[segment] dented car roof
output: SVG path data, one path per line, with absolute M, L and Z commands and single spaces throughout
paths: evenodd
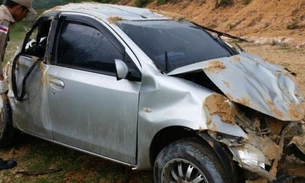
M 109 18 L 118 17 L 124 17 L 125 20 L 136 20 L 147 19 L 145 20 L 154 19 L 168 19 L 164 16 L 153 12 L 148 9 L 142 9 L 134 7 L 128 7 L 119 5 L 109 4 L 104 4 L 92 2 L 88 2 L 84 3 L 70 3 L 66 5 L 61 6 L 57 6 L 45 12 L 52 12 L 56 11 L 61 12 L 69 12 L 82 13 L 95 16 L 99 18 L 101 18 L 105 21 L 113 21 Z

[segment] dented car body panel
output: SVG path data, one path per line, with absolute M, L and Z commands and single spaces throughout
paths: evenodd
M 8 63 L 5 68 L 10 89 L 8 94 L 13 113 L 13 124 L 15 128 L 30 134 L 65 146 L 131 166 L 139 170 L 151 169 L 155 158 L 165 145 L 184 137 L 173 133 L 178 132 L 203 139 L 204 134 L 208 134 L 214 141 L 226 147 L 232 155 L 234 161 L 245 170 L 251 172 L 271 181 L 276 179 L 277 165 L 282 155 L 285 139 L 301 134 L 304 112 L 300 105 L 303 100 L 303 95 L 294 78 L 282 67 L 264 62 L 261 58 L 245 53 L 240 53 L 205 31 L 188 22 L 172 19 L 146 9 L 94 3 L 71 4 L 64 6 L 56 7 L 43 13 L 30 32 L 34 34 L 37 28 L 38 32 L 34 37 L 37 45 L 47 39 L 41 54 L 39 47 L 27 44 L 31 37 L 26 37 L 15 59 Z M 199 39 L 195 36 L 203 36 L 207 43 L 204 53 L 195 52 L 189 54 L 187 51 L 204 48 L 195 46 L 191 41 Z M 114 61 L 115 59 L 123 62 L 128 70 L 128 73 L 120 75 Z M 24 78 L 26 78 L 25 97 L 16 96 L 23 90 Z M 39 34 L 40 25 L 48 25 L 45 31 Z M 167 36 L 176 31 L 181 34 L 180 28 L 184 34 L 177 36 Z M 147 29 L 156 37 L 146 38 Z M 168 45 L 159 44 L 163 41 L 168 42 Z M 69 50 L 76 55 L 68 55 Z M 176 43 L 171 42 L 179 36 Z M 204 45 L 205 41 L 195 43 Z M 164 37 L 158 37 L 161 31 Z M 76 36 L 80 42 L 74 42 Z M 133 33 L 139 29 L 146 30 Z M 96 55 L 100 52 L 108 54 Z M 166 135 L 169 139 L 161 139 Z M 99 63 L 100 59 L 107 61 Z
M 283 121 L 297 121 L 302 119 L 304 115 L 304 111 L 300 106 L 303 96 L 303 94 L 290 73 L 280 66 L 270 64 L 263 61 L 258 57 L 256 57 L 245 53 L 229 58 L 222 58 L 217 60 L 213 60 L 195 64 L 185 68 L 179 68 L 168 75 L 172 75 L 195 71 L 202 69 L 212 81 L 230 100 L 256 110 Z

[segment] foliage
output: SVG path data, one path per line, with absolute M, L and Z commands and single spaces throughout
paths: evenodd
M 298 28 L 298 22 L 299 24 L 298 20 L 294 19 L 291 20 L 293 21 L 291 21 L 286 25 L 286 29 L 291 29 L 289 30 L 296 29 Z
M 113 0 L 101 0 L 99 1 L 96 2 L 105 3 L 109 3 Z
M 45 9 L 50 8 L 55 6 L 60 5 L 63 3 L 63 0 L 42 0 L 44 1 L 38 0 L 33 0 L 33 3 L 34 9 Z
M 89 0 L 62 0 L 62 4 L 66 4 L 72 2 L 72 3 L 76 3 L 88 1 Z M 109 3 L 113 0 L 90 0 L 94 2 L 105 3 Z
M 245 4 L 248 4 L 252 1 L 250 0 L 243 0 L 244 5 Z
M 230 22 L 227 26 L 229 29 L 230 30 L 234 29 L 236 26 L 236 24 L 231 24 Z
M 44 1 L 40 0 L 33 0 L 33 3 L 34 9 L 46 9 L 51 8 L 55 6 L 71 3 L 78 3 L 87 1 L 89 0 L 42 0 Z M 92 1 L 102 3 L 109 3 L 113 0 L 90 0 Z
M 142 7 L 151 2 L 153 0 L 136 0 L 135 4 L 136 3 L 135 5 L 138 7 Z
M 216 4 L 215 7 L 218 8 L 218 7 L 232 5 L 233 4 L 233 0 L 216 0 Z
M 168 1 L 166 0 L 158 0 L 156 1 L 160 4 L 164 4 Z
M 85 0 L 62 0 L 62 4 L 75 3 L 83 2 Z

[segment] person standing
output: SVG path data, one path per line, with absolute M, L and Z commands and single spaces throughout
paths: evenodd
M 32 4 L 32 0 L 5 0 L 3 4 L 0 7 L 0 93 L 2 98 L 5 99 L 6 97 L 7 88 L 6 83 L 4 79 L 2 65 L 4 57 L 7 44 L 9 40 L 9 36 L 11 25 L 12 25 L 16 22 L 19 22 L 25 18 L 29 12 L 35 15 L 37 14 L 35 10 L 33 9 Z M 17 162 L 13 160 L 8 160 L 6 161 L 1 158 L 0 159 L 0 170 L 12 168 L 16 166 Z

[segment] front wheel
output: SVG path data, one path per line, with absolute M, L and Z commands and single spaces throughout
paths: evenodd
M 230 182 L 227 178 L 223 167 L 220 161 L 217 157 L 212 149 L 208 146 L 204 145 L 194 138 L 190 138 L 177 141 L 169 145 L 162 150 L 157 157 L 155 161 L 154 168 L 154 182 L 159 183 L 226 183 Z

